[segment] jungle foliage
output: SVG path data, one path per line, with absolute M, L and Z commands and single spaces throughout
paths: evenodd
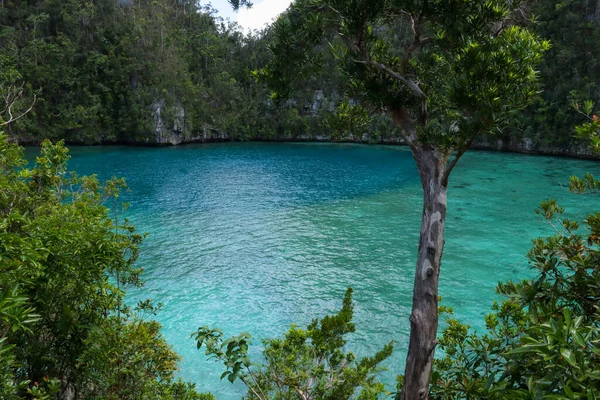
M 350 135 L 370 141 L 397 138 L 393 124 L 368 110 L 348 108 L 357 101 L 348 96 L 343 77 L 333 67 L 336 61 L 327 43 L 320 47 L 321 67 L 304 77 L 286 104 L 278 106 L 272 103 L 270 90 L 254 80 L 253 72 L 263 67 L 271 58 L 272 30 L 245 35 L 233 24 L 220 20 L 212 9 L 191 0 L 120 1 L 46 0 L 23 1 L 5 0 L 0 7 L 0 89 L 22 85 L 29 98 L 37 94 L 39 99 L 34 109 L 34 117 L 11 124 L 7 129 L 8 134 L 25 142 L 40 143 L 43 138 L 60 139 L 78 143 L 123 142 L 153 143 L 158 141 L 154 111 L 160 106 L 165 126 L 171 130 L 180 109 L 185 111 L 185 126 L 176 128 L 195 135 L 225 133 L 227 138 L 236 140 L 309 138 L 319 136 L 343 139 Z M 511 119 L 511 125 L 498 134 L 498 138 L 530 138 L 535 144 L 564 150 L 579 144 L 571 135 L 572 126 L 583 122 L 582 118 L 569 104 L 584 99 L 600 100 L 598 87 L 600 51 L 596 44 L 600 38 L 600 11 L 596 2 L 584 0 L 532 1 L 522 12 L 527 16 L 519 21 L 552 43 L 540 69 L 543 87 L 535 103 L 523 113 Z M 332 34 L 329 41 L 335 46 L 336 38 Z M 397 32 L 402 33 L 407 27 L 398 27 Z
M 273 124 L 264 122 L 266 110 L 264 90 L 254 84 L 250 71 L 262 65 L 267 48 L 251 36 L 245 37 L 235 27 L 216 18 L 212 9 L 187 0 L 142 0 L 133 2 L 110 0 L 89 1 L 75 0 L 49 0 L 21 1 L 5 0 L 0 7 L 0 90 L 25 81 L 29 97 L 36 93 L 39 99 L 31 116 L 8 127 L 7 134 L 38 144 L 43 138 L 58 139 L 81 143 L 154 142 L 156 125 L 153 111 L 160 107 L 163 123 L 171 129 L 178 110 L 185 109 L 185 131 L 196 132 L 211 129 L 228 132 L 232 137 L 245 136 L 255 131 L 266 132 Z
M 600 49 L 596 44 L 600 39 L 600 6 L 598 2 L 583 0 L 563 0 L 541 1 L 530 1 L 529 10 L 534 17 L 532 28 L 542 37 L 551 41 L 552 47 L 546 54 L 540 70 L 543 86 L 540 96 L 516 122 L 514 129 L 507 131 L 505 136 L 510 135 L 531 138 L 537 143 L 563 149 L 573 145 L 578 146 L 582 143 L 572 137 L 572 127 L 585 121 L 584 117 L 573 110 L 572 103 L 580 103 L 588 99 L 596 103 L 600 102 Z
M 149 318 L 159 309 L 148 300 L 132 308 L 123 303 L 127 287 L 143 285 L 140 276 L 142 269 L 135 265 L 139 245 L 143 238 L 120 214 L 119 193 L 124 187 L 124 181 L 117 178 L 101 184 L 94 176 L 80 177 L 67 171 L 68 152 L 62 143 L 43 142 L 40 152 L 33 165 L 27 166 L 20 147 L 9 143 L 4 135 L 0 135 L 0 398 L 5 399 L 37 398 L 41 399 L 62 398 L 129 399 L 184 399 L 211 400 L 211 396 L 197 394 L 193 386 L 175 379 L 178 357 L 160 333 L 160 325 Z

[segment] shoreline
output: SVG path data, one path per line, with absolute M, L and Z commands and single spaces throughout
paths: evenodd
M 387 139 L 376 141 L 371 141 L 354 138 L 339 140 L 331 140 L 331 138 L 321 138 L 317 137 L 307 138 L 302 136 L 293 138 L 279 138 L 275 139 L 265 138 L 256 138 L 249 140 L 242 140 L 234 138 L 218 137 L 201 138 L 183 141 L 179 143 L 166 143 L 131 141 L 127 140 L 121 141 L 112 141 L 89 143 L 65 140 L 65 144 L 69 147 L 73 146 L 82 147 L 113 146 L 167 148 L 198 144 L 241 143 L 320 143 L 370 145 L 393 146 L 407 146 L 399 139 Z M 565 158 L 593 160 L 600 161 L 600 155 L 595 155 L 591 153 L 584 147 L 575 150 L 549 147 L 539 148 L 529 148 L 512 144 L 505 144 L 501 140 L 494 145 L 486 141 L 474 142 L 468 150 L 486 151 L 537 156 L 549 156 Z M 25 147 L 38 147 L 44 139 L 36 140 L 16 140 L 12 137 L 11 141 Z

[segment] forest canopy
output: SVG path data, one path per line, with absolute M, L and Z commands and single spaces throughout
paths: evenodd
M 308 74 L 285 104 L 277 105 L 271 101 L 271 91 L 252 74 L 270 61 L 271 28 L 245 35 L 235 23 L 221 20 L 214 9 L 189 0 L 123 1 L 39 0 L 26 2 L 5 0 L 0 8 L 0 88 L 23 85 L 29 97 L 39 96 L 31 117 L 11 124 L 6 133 L 24 143 L 39 144 L 43 138 L 62 139 L 74 143 L 173 143 L 213 140 L 278 140 L 322 138 L 345 139 L 374 142 L 398 140 L 395 129 L 384 117 L 348 106 L 357 100 L 348 96 L 341 76 L 331 67 L 336 59 L 327 45 L 321 49 L 321 68 Z M 586 100 L 600 101 L 598 86 L 600 51 L 600 11 L 596 2 L 581 0 L 559 1 L 528 1 L 522 23 L 552 44 L 540 69 L 542 84 L 537 101 L 488 142 L 494 143 L 500 139 L 528 147 L 548 151 L 574 151 L 582 146 L 572 138 L 573 126 L 584 121 L 571 105 Z

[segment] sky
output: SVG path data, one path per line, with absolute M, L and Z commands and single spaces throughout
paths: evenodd
M 265 24 L 270 23 L 273 19 L 287 8 L 292 0 L 253 0 L 253 6 L 249 9 L 243 8 L 236 12 L 232 10 L 230 5 L 227 0 L 213 0 L 209 2 L 219 11 L 219 15 L 224 18 L 228 18 L 235 21 L 243 27 L 246 32 L 256 29 L 261 29 Z

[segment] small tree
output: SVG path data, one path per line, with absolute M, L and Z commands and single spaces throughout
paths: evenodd
M 226 369 L 221 378 L 227 378 L 231 383 L 239 379 L 248 387 L 247 400 L 346 400 L 355 398 L 359 400 L 376 400 L 385 390 L 384 385 L 378 382 L 375 376 L 379 369 L 379 364 L 391 355 L 393 348 L 392 342 L 372 357 L 367 357 L 357 360 L 353 353 L 342 351 L 346 343 L 346 335 L 355 331 L 353 319 L 352 289 L 348 289 L 344 297 L 342 308 L 337 315 L 326 316 L 320 320 L 314 319 L 305 330 L 293 325 L 282 338 L 268 339 L 264 340 L 265 349 L 263 353 L 265 360 L 263 365 L 252 364 L 248 356 L 248 346 L 252 337 L 246 333 L 224 340 L 221 330 L 201 326 L 193 336 L 197 340 L 197 348 L 206 347 L 205 355 L 224 363 Z
M 319 52 L 327 42 L 335 54 L 345 77 L 349 96 L 362 99 L 364 105 L 374 112 L 388 113 L 399 129 L 399 134 L 412 151 L 419 172 L 424 193 L 424 203 L 414 287 L 410 340 L 401 399 L 425 399 L 435 350 L 438 321 L 438 282 L 444 243 L 448 178 L 456 164 L 478 135 L 499 129 L 513 112 L 526 105 L 536 92 L 537 75 L 535 68 L 548 44 L 523 28 L 516 26 L 515 15 L 522 15 L 521 0 L 297 0 L 287 12 L 279 18 L 273 27 L 272 60 L 264 70 L 256 72 L 273 88 L 273 100 L 285 99 L 293 91 L 294 83 L 312 71 L 311 66 L 318 66 Z

